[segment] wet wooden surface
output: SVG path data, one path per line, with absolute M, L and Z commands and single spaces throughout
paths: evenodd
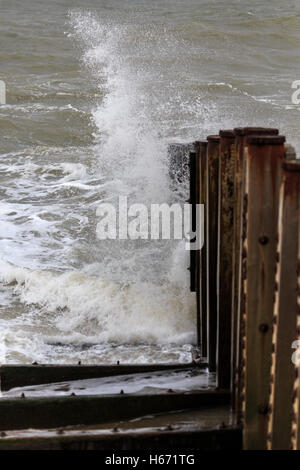
M 265 449 L 267 441 L 267 430 L 272 341 L 272 327 L 275 284 L 275 278 L 279 198 L 279 192 L 281 180 L 281 166 L 284 155 L 284 137 L 247 137 L 248 146 L 246 150 L 246 193 L 247 197 L 246 218 L 246 236 L 244 244 L 245 257 L 243 269 L 245 300 L 244 308 L 246 324 L 246 336 L 244 342 L 245 375 L 244 386 L 244 440 L 246 449 Z
M 35 449 L 68 449 L 72 450 L 79 449 L 152 449 L 201 449 L 205 450 L 232 449 L 241 450 L 241 429 L 235 426 L 230 406 L 220 406 L 208 407 L 201 410 L 185 410 L 167 413 L 153 414 L 132 419 L 112 421 L 101 425 L 68 427 L 52 429 L 8 431 L 0 436 L 0 450 Z

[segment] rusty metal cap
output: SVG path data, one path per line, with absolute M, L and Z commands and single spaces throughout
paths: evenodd
M 284 144 L 285 140 L 285 136 L 281 136 L 265 135 L 261 136 L 256 135 L 247 137 L 247 143 L 253 145 L 280 145 Z
M 282 167 L 285 171 L 292 172 L 300 172 L 300 159 L 296 160 L 287 160 L 283 161 L 282 166 Z
M 219 137 L 226 138 L 234 138 L 235 136 L 234 131 L 232 130 L 220 130 L 219 135 L 221 136 Z
M 251 135 L 277 135 L 279 134 L 279 130 L 274 128 L 254 127 L 239 127 L 234 129 L 235 136 L 236 135 L 240 136 Z
M 210 141 L 213 142 L 219 142 L 220 138 L 220 136 L 218 135 L 210 135 L 207 137 L 207 141 L 210 142 Z

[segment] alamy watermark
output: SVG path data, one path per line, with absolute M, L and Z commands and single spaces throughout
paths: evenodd
M 300 104 L 300 80 L 295 80 L 294 82 L 293 80 L 291 87 L 296 90 L 292 93 L 291 97 L 291 100 L 293 104 L 298 105 Z
M 175 203 L 169 206 L 167 203 L 157 204 L 151 204 L 149 209 L 145 204 L 134 204 L 128 205 L 127 196 L 119 196 L 118 207 L 110 203 L 101 203 L 97 209 L 96 215 L 101 218 L 97 225 L 96 231 L 98 239 L 103 240 L 109 239 L 114 240 L 125 240 L 129 239 L 134 240 L 140 239 L 149 240 L 185 240 L 185 246 L 186 250 L 197 250 L 201 249 L 204 243 L 204 204 L 198 204 L 196 205 Z
M 300 366 L 300 340 L 294 340 L 291 346 L 292 349 L 295 349 L 294 354 L 293 352 L 292 357 L 291 359 L 293 364 L 297 366 Z

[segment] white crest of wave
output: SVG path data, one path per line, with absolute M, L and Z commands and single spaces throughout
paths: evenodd
M 48 314 L 48 322 L 52 323 L 61 335 L 70 335 L 80 341 L 86 340 L 98 342 L 131 343 L 169 343 L 186 344 L 194 341 L 194 299 L 192 295 L 187 298 L 185 291 L 173 284 L 166 284 L 159 287 L 150 283 L 132 283 L 128 285 L 105 280 L 78 272 L 55 273 L 48 271 L 31 270 L 17 267 L 5 261 L 0 261 L 0 280 L 4 283 L 15 284 L 14 291 L 25 305 L 39 305 L 39 314 Z

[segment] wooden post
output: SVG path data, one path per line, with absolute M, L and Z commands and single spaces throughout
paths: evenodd
M 201 358 L 201 351 L 200 349 L 202 345 L 201 331 L 202 317 L 202 299 L 200 275 L 201 267 L 200 250 L 197 250 L 195 254 L 196 269 L 195 270 L 195 283 L 196 299 L 197 319 L 196 330 L 197 337 L 196 350 L 194 350 L 194 360 L 197 359 L 197 360 Z M 196 173 L 196 188 L 195 203 L 200 205 L 201 183 L 201 176 L 200 153 L 200 142 L 196 141 L 194 144 L 196 155 L 195 167 Z
M 245 371 L 243 412 L 244 410 L 244 449 L 266 449 L 269 390 L 271 359 L 272 329 L 277 242 L 277 232 L 279 193 L 282 172 L 281 165 L 285 151 L 284 146 L 285 138 L 281 136 L 253 136 L 247 138 L 246 157 L 245 202 L 245 240 L 243 248 L 244 254 L 242 273 L 244 282 L 244 310 L 246 329 L 246 336 L 244 344 L 244 351 Z
M 295 367 L 292 361 L 292 344 L 297 337 L 297 300 L 298 288 L 297 284 L 298 254 L 299 249 L 298 242 L 300 206 L 300 161 L 285 161 L 283 165 L 283 179 L 281 187 L 278 226 L 278 241 L 277 264 L 273 326 L 271 381 L 271 390 L 269 402 L 268 448 L 274 450 L 289 450 L 291 444 L 293 391 L 295 375 Z
M 290 160 L 295 160 L 296 158 L 296 153 L 295 149 L 292 145 L 288 144 L 286 144 L 285 149 L 285 159 Z
M 191 205 L 192 212 L 191 219 L 191 231 L 196 234 L 196 207 L 198 182 L 197 167 L 197 155 L 195 151 L 191 151 L 189 154 L 190 183 L 190 194 L 189 201 Z M 190 292 L 196 292 L 197 270 L 197 250 L 190 250 Z M 191 240 L 192 243 L 195 240 Z
M 232 406 L 235 411 L 237 423 L 241 424 L 242 384 L 242 344 L 241 340 L 244 335 L 241 319 L 241 310 L 242 288 L 241 279 L 242 257 L 242 212 L 243 206 L 245 162 L 244 156 L 247 136 L 252 135 L 278 135 L 278 129 L 257 127 L 234 128 L 235 138 L 235 161 L 234 202 L 234 221 L 233 254 L 232 295 L 232 375 L 231 379 L 232 385 Z
M 207 216 L 206 233 L 206 247 L 207 269 L 207 303 L 208 325 L 208 361 L 209 369 L 212 373 L 216 371 L 216 352 L 217 330 L 217 275 L 218 227 L 218 184 L 219 162 L 219 146 L 220 136 L 207 136 L 207 201 L 206 212 Z
M 298 255 L 297 278 L 297 288 L 298 286 L 297 295 L 297 343 L 293 345 L 298 348 L 293 350 L 294 351 L 295 373 L 294 391 L 293 396 L 292 435 L 291 446 L 293 450 L 300 450 L 300 225 L 299 214 L 298 216 Z M 299 173 L 298 176 L 299 179 Z
M 198 287 L 197 294 L 197 310 L 199 310 L 198 341 L 198 345 L 201 346 L 201 356 L 206 359 L 207 355 L 207 272 L 206 245 L 205 234 L 204 237 L 204 244 L 202 249 L 197 251 L 198 261 L 197 260 L 198 270 L 197 272 L 198 276 L 197 283 Z M 207 202 L 207 141 L 201 141 L 197 143 L 198 161 L 199 195 L 197 201 L 198 204 L 204 204 L 204 230 L 206 230 L 207 220 L 206 210 Z
M 187 143 L 183 144 L 179 143 L 172 143 L 168 145 L 169 169 L 169 173 L 173 187 L 178 191 L 178 187 L 183 187 L 183 191 L 187 189 L 188 185 L 189 173 L 188 169 L 189 165 L 189 152 L 194 150 L 194 143 Z
M 232 295 L 232 271 L 233 227 L 234 199 L 234 178 L 235 156 L 234 144 L 235 136 L 233 130 L 220 130 L 219 168 L 219 198 L 218 217 L 219 221 L 218 230 L 218 257 L 217 280 L 218 303 L 217 310 L 218 314 L 217 319 L 217 387 L 224 389 L 230 389 L 231 367 L 231 327 L 232 323 L 231 319 Z

